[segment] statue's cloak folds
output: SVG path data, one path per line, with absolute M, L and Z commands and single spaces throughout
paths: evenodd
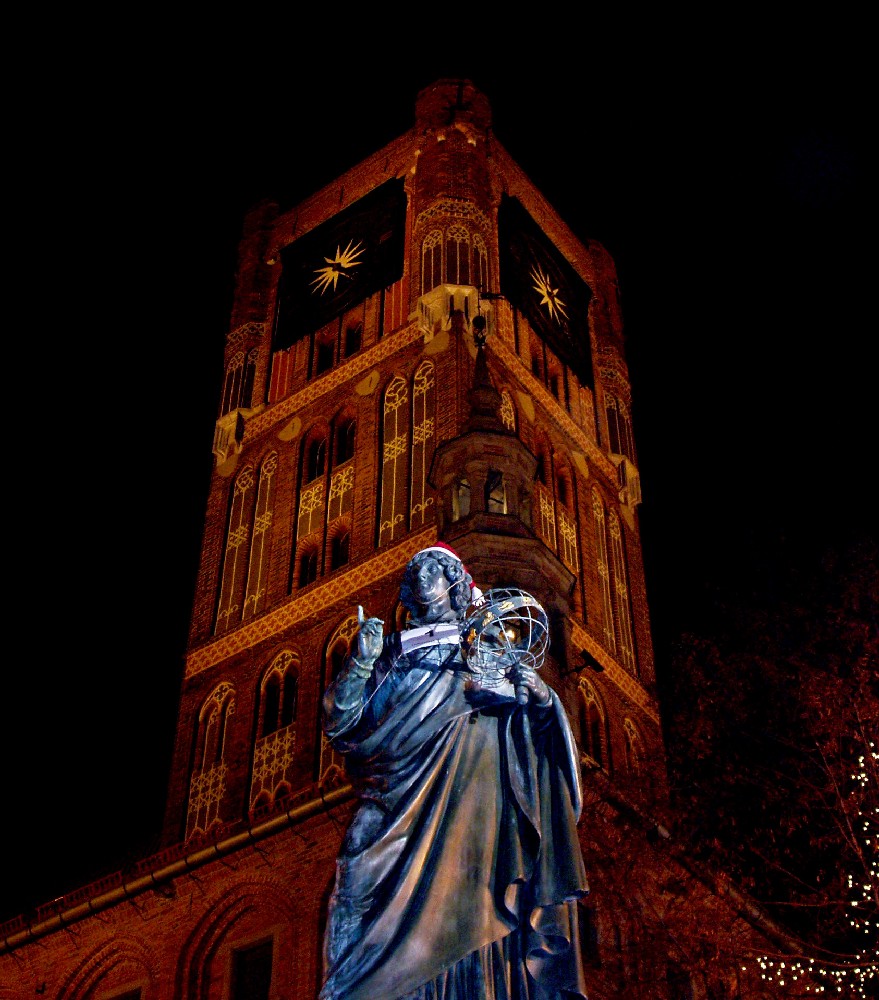
M 354 708 L 344 673 L 325 696 L 325 727 L 363 801 L 340 853 L 327 937 L 329 958 L 321 1000 L 370 1000 L 435 995 L 417 989 L 441 978 L 444 997 L 520 996 L 517 977 L 531 976 L 528 997 L 585 997 L 578 944 L 575 901 L 588 891 L 576 826 L 582 803 L 578 755 L 564 708 L 554 692 L 547 708 L 511 702 L 474 706 L 457 641 L 429 644 L 405 653 L 400 633 L 385 638 L 385 650 Z M 342 914 L 352 909 L 360 915 L 353 922 Z

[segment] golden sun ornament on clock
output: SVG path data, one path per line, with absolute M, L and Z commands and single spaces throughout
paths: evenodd
M 553 287 L 549 276 L 538 266 L 533 266 L 530 271 L 534 283 L 533 288 L 541 296 L 540 305 L 545 306 L 550 318 L 560 323 L 563 319 L 567 319 L 566 303 L 559 296 L 559 289 Z
M 361 240 L 355 243 L 352 239 L 343 251 L 338 244 L 334 258 L 324 257 L 326 265 L 315 269 L 316 277 L 311 283 L 314 292 L 319 292 L 322 296 L 330 287 L 335 295 L 340 277 L 352 278 L 351 270 L 363 263 L 359 258 L 363 253 L 365 248 Z

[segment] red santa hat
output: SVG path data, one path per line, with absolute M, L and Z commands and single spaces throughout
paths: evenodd
M 434 552 L 441 553 L 451 557 L 460 562 L 465 573 L 469 573 L 460 556 L 448 545 L 442 542 L 436 542 L 435 544 L 420 550 L 418 554 Z M 475 583 L 471 583 L 471 603 L 478 603 L 483 596 L 481 589 L 477 587 Z

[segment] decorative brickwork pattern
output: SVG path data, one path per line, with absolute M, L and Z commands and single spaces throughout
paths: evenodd
M 351 596 L 363 592 L 369 584 L 399 571 L 413 554 L 436 539 L 436 529 L 432 526 L 424 531 L 404 537 L 399 544 L 377 553 L 375 557 L 310 589 L 302 596 L 291 598 L 290 602 L 241 627 L 234 632 L 191 652 L 186 661 L 185 676 L 189 677 L 264 640 L 280 634 L 293 625 L 311 615 L 330 607 L 340 600 L 350 600 Z

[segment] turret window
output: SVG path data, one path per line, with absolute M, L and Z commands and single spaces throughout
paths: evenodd
M 507 504 L 506 487 L 503 475 L 499 470 L 489 470 L 486 482 L 486 511 L 491 514 L 507 514 Z
M 221 410 L 221 416 L 238 408 L 249 408 L 252 404 L 252 396 L 258 353 L 257 348 L 246 351 L 237 351 L 230 359 L 225 372 Z
M 469 480 L 465 478 L 461 478 L 456 481 L 453 487 L 452 504 L 452 518 L 453 522 L 468 516 L 470 512 L 471 492 Z
M 625 456 L 634 464 L 636 464 L 634 444 L 631 421 L 628 408 L 621 399 L 605 391 L 604 395 L 605 405 L 605 414 L 607 423 L 609 440 L 608 445 L 611 452 Z
M 501 394 L 500 418 L 505 428 L 514 432 L 516 431 L 516 414 L 513 402 L 509 393 L 505 389 Z

